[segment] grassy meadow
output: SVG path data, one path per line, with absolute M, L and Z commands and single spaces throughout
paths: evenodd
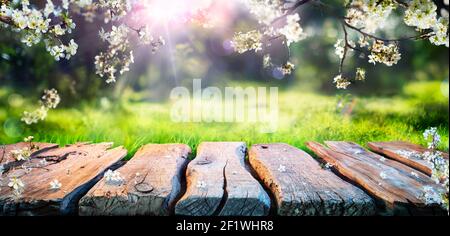
M 63 145 L 81 141 L 104 142 L 114 142 L 115 146 L 123 145 L 128 149 L 130 158 L 142 145 L 149 143 L 185 143 L 195 150 L 197 145 L 203 141 L 244 141 L 249 145 L 257 143 L 284 142 L 305 149 L 305 141 L 344 140 L 364 144 L 369 141 L 406 140 L 419 144 L 426 144 L 421 135 L 425 129 L 433 126 L 438 128 L 443 141 L 440 148 L 448 152 L 448 122 L 449 112 L 447 87 L 442 88 L 441 82 L 417 82 L 406 85 L 401 93 L 393 97 L 355 97 L 356 101 L 352 114 L 343 114 L 338 108 L 338 97 L 310 92 L 295 88 L 280 90 L 279 101 L 280 106 L 278 131 L 274 133 L 262 133 L 258 131 L 258 125 L 251 123 L 173 123 L 170 118 L 171 103 L 134 102 L 125 97 L 119 102 L 112 102 L 104 98 L 88 103 L 81 104 L 75 107 L 62 107 L 50 111 L 47 119 L 37 124 L 28 126 L 20 121 L 21 113 L 26 109 L 31 110 L 37 99 L 25 98 L 24 94 L 13 94 L 8 88 L 0 88 L 0 143 L 5 144 L 17 142 L 29 135 L 33 135 L 36 141 L 57 143 Z

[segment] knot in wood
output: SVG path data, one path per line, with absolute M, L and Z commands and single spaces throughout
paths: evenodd
M 207 165 L 212 163 L 212 161 L 210 160 L 204 159 L 206 160 L 200 160 L 196 162 L 196 165 Z
M 134 186 L 136 190 L 137 191 L 141 193 L 142 193 L 146 194 L 152 192 L 154 189 L 150 184 L 146 183 L 139 183 Z

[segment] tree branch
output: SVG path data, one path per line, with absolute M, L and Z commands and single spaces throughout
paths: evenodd
M 344 37 L 345 43 L 343 57 L 342 56 L 340 63 L 339 72 L 342 76 L 343 72 L 344 64 L 347 56 L 349 45 L 350 47 L 348 40 L 348 34 L 347 29 L 344 23 L 342 23 L 342 27 L 344 32 Z
M 11 17 L 5 16 L 0 16 L 0 22 L 2 22 L 9 25 L 13 25 L 13 22 Z
M 415 40 L 426 39 L 431 37 L 435 34 L 431 33 L 433 32 L 427 31 L 424 33 L 417 35 L 413 36 L 409 36 L 395 39 L 388 39 L 376 36 L 375 35 L 364 32 L 363 29 L 358 28 L 350 24 L 344 20 L 343 21 L 345 25 L 345 26 L 363 35 L 364 36 L 377 40 L 385 42 L 397 42 L 409 40 Z
M 287 11 L 281 16 L 273 20 L 272 23 L 273 24 L 284 18 L 289 15 L 296 11 L 299 7 L 303 5 L 316 0 L 299 0 L 292 6 L 283 10 Z

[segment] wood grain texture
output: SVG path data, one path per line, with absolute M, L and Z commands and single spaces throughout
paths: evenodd
M 25 142 L 21 142 L 19 143 L 7 145 L 0 145 L 0 165 L 2 165 L 5 169 L 9 168 L 11 164 L 17 165 L 22 163 L 24 162 L 17 162 L 17 160 L 13 157 L 12 152 L 14 150 L 20 150 L 26 148 L 30 149 L 32 154 L 31 154 L 30 158 L 34 158 L 37 155 L 42 152 L 50 149 L 57 148 L 58 146 L 57 144 L 43 143 L 31 142 L 33 143 Z
M 17 166 L 7 171 L 2 176 L 0 195 L 0 214 L 7 215 L 55 215 L 76 214 L 78 201 L 95 183 L 103 172 L 124 158 L 127 152 L 121 147 L 111 149 L 112 143 L 90 144 L 77 144 L 60 148 L 54 148 L 41 152 L 33 157 L 30 161 L 26 163 L 26 167 L 21 166 Z M 19 199 L 14 199 L 11 189 L 7 185 L 9 180 L 14 177 L 18 177 L 24 182 L 25 186 L 24 191 Z M 59 190 L 50 190 L 50 181 L 57 180 L 63 185 Z M 45 159 L 46 163 L 40 162 Z
M 187 181 L 187 190 L 185 194 L 176 205 L 175 213 L 179 215 L 208 216 L 212 215 L 229 216 L 259 216 L 268 215 L 270 208 L 270 198 L 259 183 L 250 173 L 246 168 L 245 163 L 246 145 L 241 142 L 225 142 L 221 143 L 202 143 L 198 148 L 197 158 L 188 165 L 186 177 Z
M 182 193 L 181 182 L 187 165 L 189 161 L 188 156 L 192 150 L 187 145 L 181 144 L 150 144 L 141 148 L 130 161 L 117 170 L 125 180 L 122 185 L 113 185 L 109 184 L 103 179 L 94 186 L 80 201 L 79 211 L 80 215 L 102 215 L 111 216 L 143 215 L 166 216 L 171 214 L 176 200 L 178 200 Z
M 381 200 L 386 208 L 386 214 L 413 214 L 412 211 L 423 211 L 427 214 L 434 214 L 435 209 L 439 215 L 440 213 L 439 208 L 435 206 L 427 206 L 421 196 L 423 196 L 423 187 L 430 186 L 440 191 L 444 191 L 441 186 L 437 185 L 426 175 L 396 161 L 391 160 L 366 150 L 355 143 L 347 142 L 326 142 L 329 148 L 315 142 L 310 142 L 306 144 L 314 153 L 329 163 L 333 165 L 335 170 L 363 188 L 375 198 Z
M 426 174 L 430 177 L 432 174 L 432 167 L 430 163 L 419 156 L 420 155 L 428 151 L 428 149 L 418 145 L 407 142 L 399 141 L 395 141 L 393 142 L 369 142 L 368 147 L 373 151 L 380 154 L 384 155 L 389 158 L 397 161 L 409 166 Z M 440 152 L 444 158 L 448 159 L 448 153 Z M 408 153 L 414 154 L 409 156 Z M 413 155 L 418 153 L 419 155 Z
M 272 192 L 276 199 L 277 205 L 277 211 L 279 215 L 296 216 L 331 215 L 371 215 L 375 214 L 375 205 L 372 199 L 360 189 L 344 181 L 330 171 L 322 168 L 316 160 L 306 153 L 296 148 L 286 144 L 268 144 L 266 145 L 254 145 L 249 152 L 249 160 L 251 165 L 258 175 Z

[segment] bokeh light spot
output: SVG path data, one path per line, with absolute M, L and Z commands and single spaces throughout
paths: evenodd
M 444 96 L 448 98 L 449 96 L 449 80 L 448 79 L 444 80 L 441 84 L 441 91 L 443 95 Z
M 12 138 L 19 137 L 23 134 L 24 130 L 23 123 L 19 120 L 14 118 L 10 118 L 5 121 L 3 125 L 3 128 L 5 135 Z

